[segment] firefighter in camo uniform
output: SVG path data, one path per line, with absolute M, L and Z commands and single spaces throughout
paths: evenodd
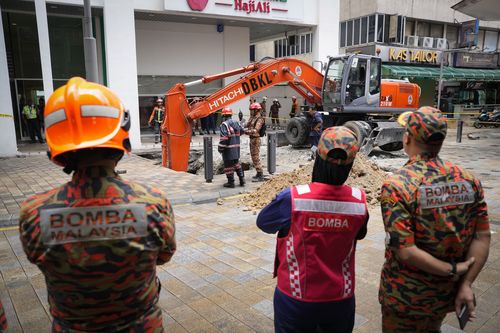
M 247 127 L 244 133 L 250 136 L 250 152 L 252 161 L 256 171 L 256 175 L 252 177 L 252 181 L 255 182 L 264 181 L 263 170 L 262 165 L 260 159 L 260 146 L 261 144 L 260 131 L 262 127 L 265 123 L 265 119 L 261 115 L 262 106 L 258 103 L 252 103 L 250 106 L 250 117 L 247 123 L 246 122 Z
M 312 177 L 312 183 L 285 189 L 267 206 L 261 211 L 257 219 L 257 225 L 264 233 L 278 233 L 276 251 L 274 277 L 278 277 L 274 297 L 274 320 L 276 333 L 320 333 L 324 332 L 349 333 L 353 331 L 355 314 L 355 261 L 356 241 L 364 238 L 367 232 L 368 212 L 365 193 L 361 190 L 344 184 L 349 174 L 359 147 L 354 133 L 346 127 L 331 127 L 324 131 L 319 141 Z
M 450 162 L 441 160 L 438 155 L 447 131 L 446 120 L 439 110 L 429 107 L 422 107 L 415 112 L 402 115 L 398 121 L 407 128 L 403 138 L 404 148 L 409 158 L 405 166 L 387 179 L 382 187 L 381 205 L 386 235 L 385 262 L 382 269 L 379 296 L 382 309 L 382 332 L 440 332 L 441 323 L 448 312 L 455 310 L 458 316 L 464 303 L 470 308 L 472 320 L 476 317 L 474 297 L 471 286 L 486 261 L 489 252 L 490 234 L 487 210 L 480 181 L 469 172 Z
M 162 321 L 162 312 L 157 303 L 160 292 L 160 283 L 156 275 L 156 267 L 169 261 L 176 250 L 174 217 L 170 204 L 161 191 L 156 189 L 123 180 L 115 171 L 115 166 L 124 153 L 131 150 L 128 134 L 130 126 L 130 116 L 116 95 L 107 88 L 80 78 L 72 78 L 62 87 L 56 90 L 49 99 L 45 111 L 46 136 L 51 160 L 64 168 L 65 173 L 73 172 L 72 179 L 65 185 L 31 197 L 22 204 L 20 215 L 20 235 L 24 251 L 31 262 L 37 265 L 45 277 L 51 314 L 54 318 L 51 332 L 163 332 Z

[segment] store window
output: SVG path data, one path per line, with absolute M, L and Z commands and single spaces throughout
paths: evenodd
M 296 35 L 274 41 L 274 50 L 275 58 L 294 56 L 295 55 L 312 53 L 312 43 L 313 33 L 304 33 L 302 34 Z
M 141 129 L 148 129 L 148 120 L 153 108 L 153 106 L 157 98 L 164 96 L 165 92 L 176 84 L 179 83 L 185 83 L 197 80 L 201 78 L 200 76 L 169 76 L 147 75 L 138 75 L 139 93 L 139 101 L 140 123 Z M 195 85 L 186 88 L 186 95 L 190 97 L 193 96 L 208 96 L 222 88 L 222 80 L 217 80 L 206 84 Z
M 53 16 L 48 16 L 48 25 L 50 41 L 52 73 L 54 78 L 67 78 L 75 76 L 85 76 L 85 65 L 83 39 L 83 27 L 81 18 Z

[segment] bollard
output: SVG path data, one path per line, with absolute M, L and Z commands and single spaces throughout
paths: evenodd
M 268 142 L 267 143 L 267 167 L 269 174 L 274 174 L 276 171 L 276 152 L 277 140 L 277 136 L 275 132 L 270 132 L 272 133 L 267 133 Z
M 212 137 L 210 136 L 205 136 L 203 137 L 204 149 L 204 162 L 205 178 L 207 183 L 211 183 L 213 179 L 213 154 Z
M 461 143 L 462 139 L 463 122 L 462 120 L 458 120 L 457 123 L 457 132 L 456 141 L 457 143 Z

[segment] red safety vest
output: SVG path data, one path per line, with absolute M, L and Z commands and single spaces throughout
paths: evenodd
M 355 263 L 355 238 L 368 217 L 365 193 L 359 189 L 348 186 L 336 186 L 320 183 L 312 183 L 308 185 L 301 185 L 291 188 L 292 208 L 292 216 L 290 229 L 288 235 L 277 240 L 277 245 L 274 276 L 278 278 L 277 288 L 283 293 L 298 300 L 309 302 L 316 302 L 333 301 L 349 298 L 354 295 Z

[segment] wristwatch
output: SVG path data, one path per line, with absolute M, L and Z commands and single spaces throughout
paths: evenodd
M 452 267 L 451 266 L 451 270 L 449 274 L 449 275 L 452 279 L 452 281 L 458 281 L 460 277 L 457 272 L 457 266 L 454 260 L 453 259 L 450 263 Z

